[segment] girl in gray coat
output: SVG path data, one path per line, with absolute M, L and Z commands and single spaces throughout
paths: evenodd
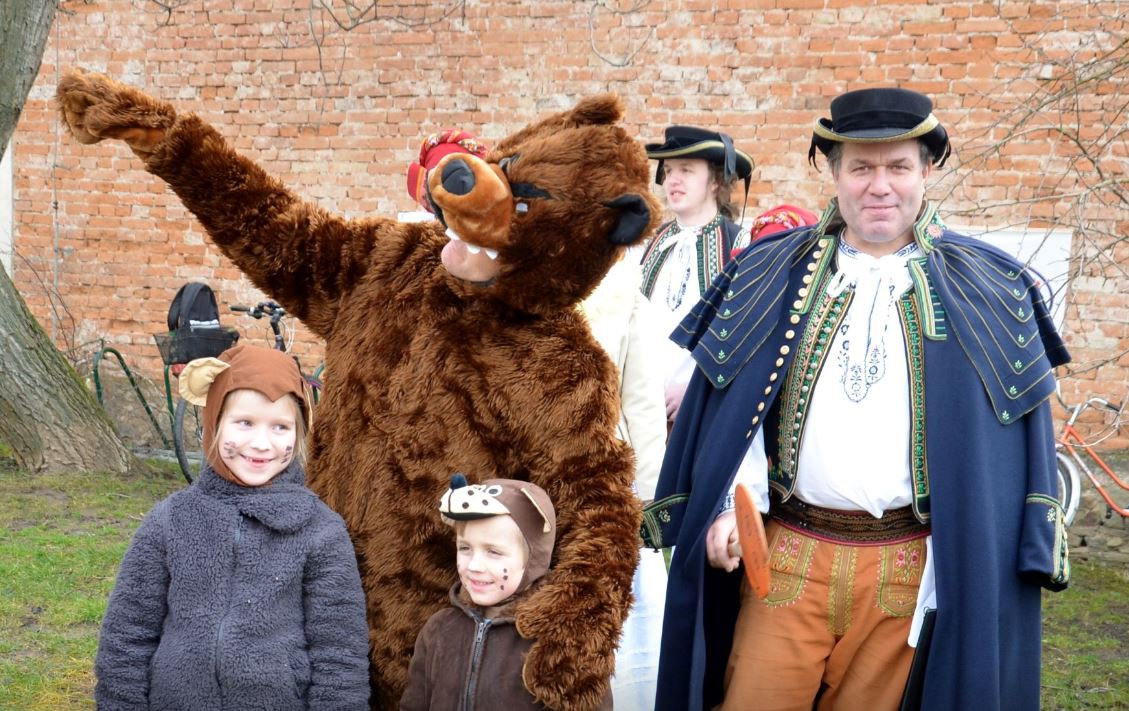
M 180 377 L 181 396 L 204 407 L 204 446 L 207 462 L 194 485 L 160 502 L 143 521 L 123 559 L 103 623 L 95 665 L 98 709 L 272 710 L 307 709 L 368 709 L 368 634 L 364 598 L 353 548 L 342 520 L 304 486 L 301 459 L 309 412 L 296 362 L 282 352 L 255 346 L 237 346 L 216 357 L 191 362 Z

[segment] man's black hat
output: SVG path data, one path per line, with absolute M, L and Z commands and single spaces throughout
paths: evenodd
M 946 131 L 932 113 L 932 101 L 921 93 L 899 88 L 873 88 L 847 92 L 835 98 L 830 105 L 831 119 L 821 118 L 816 121 L 808 155 L 814 166 L 816 148 L 826 156 L 835 143 L 883 143 L 914 139 L 920 140 L 930 149 L 935 167 L 941 167 L 952 152 Z
M 727 183 L 735 177 L 739 177 L 745 181 L 747 193 L 751 179 L 753 161 L 749 155 L 735 148 L 732 139 L 726 134 L 689 126 L 674 125 L 665 129 L 665 141 L 660 144 L 646 144 L 645 148 L 648 157 L 659 161 L 656 177 L 656 183 L 663 184 L 663 160 L 673 158 L 693 158 L 702 159 L 723 167 L 723 181 Z

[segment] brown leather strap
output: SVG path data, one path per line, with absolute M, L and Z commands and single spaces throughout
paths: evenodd
M 847 511 L 814 506 L 801 501 L 794 496 L 785 501 L 773 500 L 769 515 L 785 527 L 822 540 L 853 545 L 886 545 L 927 536 L 930 531 L 929 524 L 918 521 L 910 506 L 889 510 L 879 519 L 864 511 Z

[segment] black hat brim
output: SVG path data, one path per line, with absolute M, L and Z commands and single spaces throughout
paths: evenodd
M 908 129 L 887 127 L 836 132 L 827 118 L 819 118 L 815 124 L 809 150 L 809 160 L 814 161 L 814 152 L 816 148 L 826 157 L 836 143 L 889 143 L 915 139 L 923 141 L 930 151 L 935 165 L 941 167 L 950 154 L 951 149 L 947 132 L 932 113 L 927 118 L 915 127 Z
M 682 146 L 673 146 L 668 143 L 658 144 L 646 144 L 645 147 L 648 158 L 662 161 L 668 159 L 701 159 L 720 166 L 725 166 L 725 146 L 720 140 L 705 140 L 693 144 Z M 736 162 L 735 177 L 744 180 L 752 176 L 753 162 L 749 155 L 734 147 Z

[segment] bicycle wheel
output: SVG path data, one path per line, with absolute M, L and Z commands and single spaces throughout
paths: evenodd
M 1081 487 L 1080 477 L 1076 465 L 1066 453 L 1059 450 L 1056 454 L 1057 465 L 1058 497 L 1063 509 L 1065 525 L 1069 526 L 1075 518 L 1080 503 Z
M 203 408 L 192 404 L 182 398 L 177 403 L 173 425 L 173 433 L 174 447 L 177 459 L 183 474 L 189 485 L 193 482 L 198 474 L 203 460 L 202 447 L 203 421 Z

